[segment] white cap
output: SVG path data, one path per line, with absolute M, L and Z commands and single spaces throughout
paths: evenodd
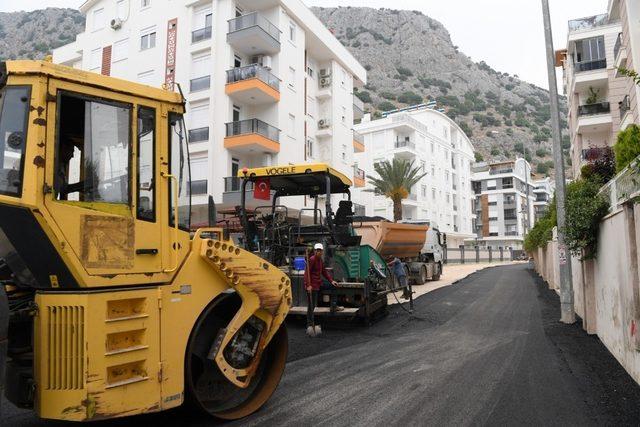
M 314 250 L 324 250 L 323 244 L 321 243 L 316 243 L 314 246 Z

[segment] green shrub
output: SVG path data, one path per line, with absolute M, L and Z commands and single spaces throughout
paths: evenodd
M 382 111 L 388 111 L 395 110 L 396 108 L 396 106 L 392 103 L 388 101 L 383 101 L 378 105 L 378 109 Z
M 594 259 L 597 255 L 597 248 L 599 225 L 601 220 L 608 212 L 609 205 L 605 196 L 597 194 L 601 186 L 599 182 L 585 179 L 579 179 L 567 185 L 565 240 L 568 248 L 572 254 L 583 259 Z
M 513 136 L 514 133 L 512 128 L 507 128 L 506 130 L 506 134 L 510 136 Z M 511 126 L 510 120 L 508 124 L 506 120 L 505 122 L 505 125 L 510 126 Z
M 411 70 L 405 67 L 400 66 L 395 68 L 400 75 L 407 76 L 413 76 L 413 74 Z
M 365 91 L 359 92 L 361 91 L 355 93 L 355 95 L 363 102 L 367 103 L 371 103 L 372 101 L 372 99 L 369 92 Z
M 385 99 L 390 100 L 396 100 L 396 95 L 390 92 L 385 91 L 380 93 L 380 96 Z
M 421 96 L 411 91 L 406 91 L 408 92 L 403 92 L 397 99 L 399 102 L 412 105 L 418 104 L 422 103 L 423 99 Z
M 634 159 L 640 155 L 640 126 L 633 124 L 626 129 L 618 134 L 616 142 L 614 146 L 616 169 L 619 172 L 629 165 Z
M 468 124 L 469 123 L 463 122 L 459 122 L 458 124 L 461 129 L 466 135 L 469 138 L 471 138 L 473 134 L 472 130 Z
M 547 175 L 549 171 L 549 168 L 546 162 L 540 162 L 542 163 L 538 163 L 536 167 L 536 173 L 539 174 Z
M 541 158 L 545 157 L 549 154 L 547 150 L 543 148 L 540 148 L 536 150 L 536 156 Z
M 500 154 L 500 150 L 499 147 L 495 146 L 491 148 L 491 155 L 494 156 L 498 156 Z
M 536 222 L 534 226 L 525 237 L 524 244 L 524 249 L 529 252 L 531 252 L 540 247 L 544 247 L 548 241 L 552 239 L 553 228 L 557 226 L 557 222 L 556 201 L 554 197 L 550 204 L 546 213 Z
M 519 153 L 522 154 L 524 154 L 524 145 L 522 142 L 518 142 L 514 144 L 514 150 Z
M 372 67 L 372 66 L 368 64 L 364 66 L 364 67 L 366 71 L 371 71 Z
M 484 158 L 481 153 L 477 152 L 474 153 L 476 163 L 477 162 L 481 162 L 484 161 Z

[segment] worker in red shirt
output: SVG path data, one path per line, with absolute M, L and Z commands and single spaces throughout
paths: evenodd
M 322 285 L 322 279 L 323 277 L 332 284 L 333 288 L 337 286 L 337 282 L 332 277 L 324 265 L 323 258 L 323 243 L 318 243 L 314 245 L 314 253 L 309 258 L 305 269 L 304 282 L 308 295 L 307 320 L 307 327 L 314 327 L 314 310 L 317 305 L 318 295 Z M 332 313 L 338 309 L 335 300 L 335 296 L 332 291 L 330 306 Z

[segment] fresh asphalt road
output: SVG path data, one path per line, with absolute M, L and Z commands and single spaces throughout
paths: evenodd
M 369 328 L 326 329 L 320 338 L 306 338 L 303 326 L 294 323 L 290 328 L 290 359 L 281 383 L 273 397 L 259 412 L 235 425 L 305 426 L 310 425 L 384 425 L 614 425 L 637 424 L 640 419 L 640 389 L 596 338 L 585 334 L 578 325 L 560 325 L 557 295 L 545 287 L 524 264 L 485 269 L 452 286 L 436 290 L 416 300 L 415 318 L 411 319 L 397 306 L 391 308 L 389 316 Z M 188 425 L 212 425 L 210 421 L 172 412 L 107 423 L 121 425 L 159 424 Z M 11 425 L 44 425 L 30 416 L 16 414 L 8 420 Z

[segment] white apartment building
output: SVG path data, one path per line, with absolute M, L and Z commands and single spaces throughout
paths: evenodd
M 212 194 L 217 204 L 229 209 L 239 203 L 239 182 L 235 177 L 241 168 L 311 162 L 326 162 L 349 176 L 353 173 L 354 151 L 364 147 L 355 144 L 352 130 L 354 118 L 362 117 L 361 102 L 354 108 L 353 88 L 366 84 L 366 71 L 348 51 L 300 0 L 88 0 L 79 8 L 86 17 L 86 28 L 74 42 L 53 51 L 54 62 L 143 83 L 173 89 L 176 82 L 185 94 L 190 145 L 192 187 L 195 222 L 205 219 L 207 196 Z
M 474 207 L 475 211 L 474 228 L 477 236 L 471 243 L 494 248 L 503 248 L 522 249 L 525 234 L 534 226 L 534 205 L 536 198 L 531 172 L 531 166 L 525 159 L 519 158 L 514 161 L 510 161 L 490 164 L 485 162 L 473 164 L 472 186 L 475 196 Z
M 555 191 L 555 185 L 553 180 L 549 177 L 545 177 L 545 178 L 533 181 L 533 192 L 535 196 L 535 201 L 533 202 L 534 210 L 534 223 L 538 221 L 548 210 Z
M 569 105 L 568 123 L 571 142 L 571 161 L 574 177 L 578 177 L 583 164 L 597 159 L 610 151 L 610 147 L 615 144 L 621 121 L 621 110 L 618 105 L 623 97 L 620 92 L 627 84 L 627 79 L 618 75 L 616 57 L 619 50 L 618 42 L 622 27 L 620 18 L 603 14 L 569 21 L 569 32 L 566 49 L 556 53 L 556 65 L 564 68 L 564 89 Z
M 446 233 L 449 247 L 458 247 L 465 239 L 473 236 L 471 203 L 473 198 L 471 186 L 471 165 L 474 160 L 473 145 L 464 132 L 447 115 L 426 106 L 416 106 L 388 114 L 383 119 L 371 120 L 367 114 L 361 123 L 355 126 L 356 136 L 362 140 L 367 149 L 356 154 L 357 169 L 355 174 L 361 176 L 356 182 L 360 189 L 355 192 L 354 200 L 363 206 L 367 216 L 378 216 L 393 220 L 393 204 L 388 198 L 365 190 L 372 187 L 365 182 L 364 170 L 375 176 L 374 163 L 399 158 L 411 161 L 427 175 L 411 189 L 409 197 L 402 201 L 403 219 L 426 221 Z

